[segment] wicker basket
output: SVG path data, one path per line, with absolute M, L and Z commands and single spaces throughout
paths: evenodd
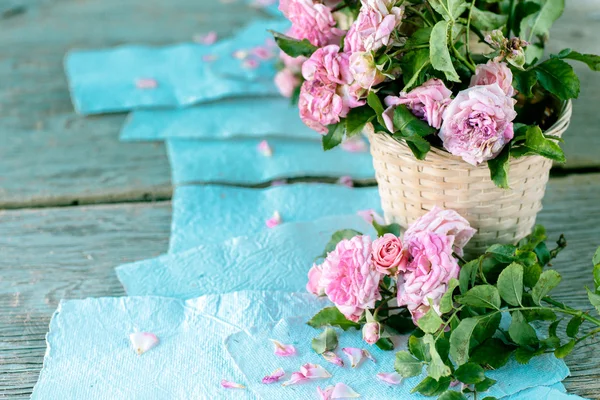
M 370 144 L 383 209 L 387 223 L 396 222 L 405 228 L 412 222 L 424 214 L 434 206 L 453 209 L 465 217 L 478 232 L 464 250 L 467 255 L 481 254 L 489 245 L 496 243 L 515 243 L 530 233 L 535 223 L 536 215 L 540 211 L 552 161 L 540 156 L 529 156 L 510 160 L 509 181 L 510 189 L 499 189 L 493 183 L 486 163 L 475 167 L 441 149 L 432 148 L 424 160 L 418 161 L 405 143 L 399 143 L 386 134 L 375 134 L 372 130 L 366 129 Z M 561 107 L 559 120 L 545 134 L 561 136 L 569 124 L 572 112 L 571 102 L 564 102 Z

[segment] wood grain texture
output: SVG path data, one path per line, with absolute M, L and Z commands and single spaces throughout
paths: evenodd
M 170 202 L 61 208 L 56 209 L 3 211 L 0 215 L 0 332 L 0 398 L 26 398 L 31 392 L 41 367 L 45 346 L 44 337 L 52 313 L 61 298 L 82 298 L 94 296 L 118 296 L 124 294 L 116 278 L 113 268 L 123 262 L 152 257 L 166 250 L 169 232 Z M 600 243 L 600 210 L 596 204 L 600 194 L 600 174 L 589 174 L 551 180 L 539 222 L 547 226 L 551 238 L 557 238 L 561 232 L 567 236 L 569 245 L 554 266 L 563 276 L 563 282 L 557 291 L 557 297 L 573 306 L 590 308 L 583 290 L 584 285 L 591 285 L 591 258 L 595 249 Z M 589 341 L 566 360 L 573 375 L 565 381 L 569 391 L 593 399 L 600 399 L 600 339 Z

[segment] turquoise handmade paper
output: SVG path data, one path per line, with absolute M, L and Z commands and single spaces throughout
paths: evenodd
M 135 296 L 147 295 L 173 297 L 185 299 L 207 294 L 225 293 L 243 290 L 305 291 L 308 271 L 335 231 L 342 229 L 353 229 L 368 234 L 374 234 L 373 228 L 361 218 L 354 216 L 329 217 L 313 222 L 294 223 L 286 224 L 251 237 L 235 238 L 220 244 L 211 244 L 199 246 L 184 252 L 173 253 L 156 258 L 118 266 L 116 272 L 128 295 Z
M 372 209 L 379 210 L 380 206 L 379 194 L 376 187 L 366 188 L 350 188 L 340 185 L 309 183 L 294 184 L 257 189 L 213 185 L 199 186 L 183 186 L 175 189 L 172 205 L 173 211 L 169 252 L 179 252 L 202 244 L 220 243 L 232 237 L 254 235 L 269 230 L 265 222 L 276 210 L 281 216 L 283 225 L 295 222 L 310 221 L 328 216 L 354 214 L 359 210 Z
M 293 140 L 273 139 L 268 141 L 272 150 L 272 157 L 265 156 L 257 149 L 260 139 L 246 139 L 199 141 L 186 139 L 171 139 L 166 141 L 172 172 L 173 184 L 208 183 L 257 184 L 283 178 L 314 177 L 339 177 L 347 175 L 357 179 L 373 179 L 375 174 L 370 152 L 350 153 L 339 147 L 324 153 L 320 142 Z
M 207 296 L 187 301 L 154 297 L 106 298 L 62 301 L 52 319 L 47 337 L 48 346 L 39 380 L 35 387 L 31 399 L 36 400 L 60 399 L 65 400 L 125 400 L 138 399 L 151 400 L 228 399 L 259 400 L 251 391 L 233 391 L 224 389 L 219 385 L 222 379 L 243 383 L 243 376 L 235 366 L 221 343 L 228 335 L 256 324 L 263 325 L 276 322 L 281 318 L 297 315 L 309 316 L 325 305 L 325 301 L 307 294 L 252 292 L 241 292 L 217 296 Z M 136 331 L 153 332 L 161 342 L 154 348 L 138 357 L 128 340 L 129 334 Z
M 426 375 L 404 380 L 402 384 L 393 386 L 381 382 L 374 376 L 379 372 L 394 372 L 395 352 L 385 352 L 374 346 L 368 346 L 362 339 L 361 332 L 356 330 L 339 331 L 339 355 L 344 358 L 341 348 L 352 347 L 368 349 L 376 361 L 364 360 L 356 369 L 352 369 L 347 361 L 343 368 L 329 363 L 311 349 L 311 339 L 321 331 L 308 326 L 304 318 L 285 319 L 273 326 L 257 326 L 252 329 L 229 336 L 225 343 L 228 352 L 245 377 L 250 389 L 260 397 L 266 399 L 306 400 L 317 397 L 317 386 L 322 388 L 341 382 L 347 384 L 365 399 L 375 399 L 398 400 L 410 398 L 426 400 L 431 398 L 416 394 L 410 392 Z M 513 396 L 522 391 L 539 386 L 553 385 L 563 380 L 569 372 L 564 362 L 550 354 L 534 358 L 528 365 L 522 365 L 511 359 L 505 367 L 486 373 L 489 377 L 498 381 L 485 395 L 501 398 L 509 395 L 511 399 L 532 399 L 529 393 Z M 327 369 L 333 376 L 329 379 L 315 379 L 302 384 L 286 387 L 278 385 L 264 385 L 259 382 L 262 376 L 274 369 L 283 368 L 289 374 L 298 370 L 303 363 L 316 363 Z M 298 358 L 286 358 L 276 357 L 268 344 L 269 338 L 295 344 L 298 354 Z M 397 339 L 397 350 L 406 349 L 407 335 Z
M 322 137 L 306 126 L 300 119 L 297 107 L 292 105 L 289 99 L 280 97 L 276 98 L 231 99 L 180 109 L 139 110 L 131 113 L 122 129 L 120 139 L 126 141 L 146 141 L 163 140 L 169 138 L 211 139 L 224 139 L 240 137 L 271 137 L 301 139 L 317 141 Z

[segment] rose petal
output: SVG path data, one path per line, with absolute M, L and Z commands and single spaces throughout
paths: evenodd
M 278 211 L 273 212 L 273 216 L 267 220 L 266 221 L 266 226 L 269 228 L 274 228 L 274 227 L 279 225 L 282 223 L 282 219 Z
M 257 145 L 257 149 L 263 156 L 268 157 L 272 157 L 273 153 L 272 149 L 269 144 L 268 141 L 264 140 Z
M 358 215 L 364 219 L 367 223 L 372 224 L 374 220 L 376 222 L 380 225 L 384 225 L 385 221 L 375 210 L 371 209 L 368 209 L 364 210 L 360 210 L 357 212 L 357 216 Z
M 245 386 L 240 384 L 228 381 L 224 379 L 221 381 L 221 385 L 223 388 L 234 389 L 245 389 Z
M 324 368 L 317 364 L 308 363 L 301 366 L 300 372 L 308 379 L 315 379 L 330 378 L 332 375 Z
M 271 375 L 266 376 L 262 379 L 262 383 L 265 384 L 271 384 L 277 382 L 285 375 L 285 371 L 281 368 L 276 369 Z
M 351 176 L 344 175 L 346 176 L 342 176 L 338 179 L 337 183 L 345 186 L 348 187 L 352 188 L 354 185 L 353 181 Z
M 331 394 L 331 399 L 338 399 L 357 398 L 361 395 L 357 393 L 352 389 L 348 386 L 343 383 L 337 383 L 334 388 Z
M 300 372 L 293 372 L 290 379 L 282 384 L 282 386 L 287 386 L 297 384 L 305 381 L 309 379 L 302 373 Z
M 360 137 L 356 136 L 344 141 L 341 145 L 342 149 L 348 152 L 356 153 L 369 151 L 366 142 Z
M 333 352 L 329 351 L 325 351 L 327 352 L 322 353 L 323 358 L 330 363 L 343 367 L 344 365 L 343 360 Z
M 252 59 L 248 58 L 250 59 L 245 59 L 242 64 L 242 67 L 246 69 L 254 69 L 258 68 L 259 64 L 259 63 L 256 59 Z
M 130 334 L 130 340 L 133 347 L 137 354 L 141 355 L 155 346 L 159 343 L 159 340 L 155 334 L 146 332 L 139 332 Z
M 135 83 L 137 88 L 140 89 L 153 89 L 158 87 L 158 83 L 155 79 L 151 78 L 138 78 Z
M 320 397 L 320 400 L 329 400 L 331 399 L 331 395 L 334 389 L 334 386 L 329 386 L 324 389 L 322 389 L 319 387 L 317 387 L 317 391 Z
M 378 373 L 376 376 L 378 379 L 386 383 L 393 385 L 397 385 L 401 383 L 402 382 L 402 378 L 398 373 L 394 372 L 390 373 Z
M 265 47 L 258 46 L 252 49 L 252 54 L 260 59 L 266 60 L 272 58 L 273 54 L 270 50 Z
M 362 349 L 356 348 L 343 348 L 342 350 L 347 356 L 350 361 L 352 369 L 353 368 L 354 368 L 360 364 L 364 355 L 364 351 Z
M 274 354 L 282 357 L 291 356 L 296 354 L 296 350 L 294 346 L 292 345 L 286 345 L 276 340 L 272 339 L 269 340 L 274 344 Z
M 205 45 L 209 45 L 214 44 L 217 40 L 217 33 L 214 31 L 210 31 L 209 33 L 203 34 L 194 35 L 193 40 L 194 42 Z
M 376 361 L 372 355 L 371 355 L 369 351 L 363 349 L 362 351 L 363 357 L 364 357 L 370 360 L 374 363 L 376 363 Z

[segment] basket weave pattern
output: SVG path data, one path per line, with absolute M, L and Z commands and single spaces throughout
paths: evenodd
M 469 221 L 478 231 L 465 249 L 467 255 L 481 254 L 489 245 L 496 243 L 515 243 L 532 232 L 537 214 L 541 209 L 552 161 L 540 156 L 529 156 L 510 160 L 509 179 L 510 190 L 497 188 L 493 183 L 486 163 L 475 167 L 441 149 L 433 148 L 422 162 L 416 159 L 406 144 L 395 141 L 387 134 L 378 134 L 367 130 L 383 209 L 387 223 L 396 222 L 404 228 L 435 206 L 454 209 Z M 545 134 L 560 137 L 569 125 L 572 110 L 571 102 L 563 103 L 559 119 Z

